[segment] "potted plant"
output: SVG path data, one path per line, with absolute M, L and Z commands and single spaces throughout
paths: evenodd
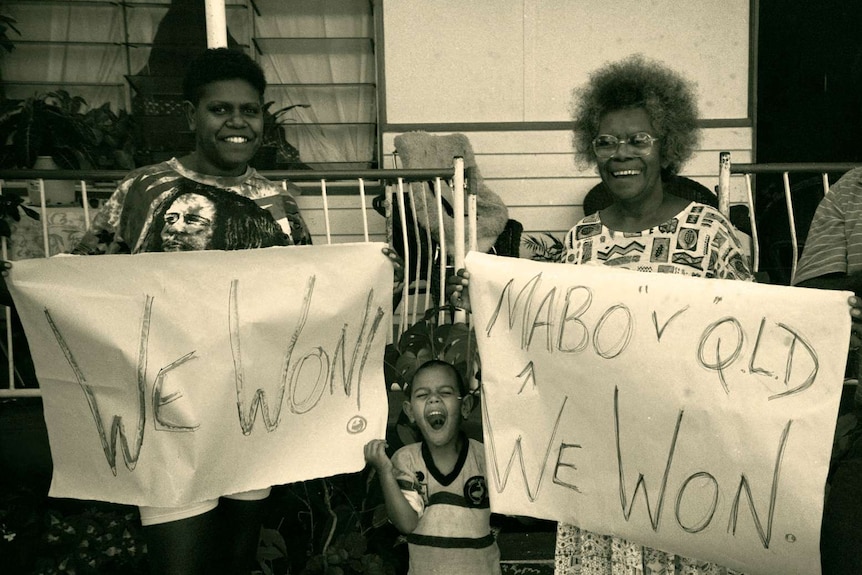
M 0 14 L 0 47 L 7 52 L 12 52 L 14 45 L 12 41 L 9 37 L 8 31 L 11 30 L 20 36 L 20 32 L 15 25 L 18 21 L 14 18 L 6 14 Z M 2 8 L 2 4 L 0 4 L 0 8 Z
M 527 235 L 523 240 L 524 246 L 529 249 L 532 253 L 531 259 L 536 261 L 553 262 L 559 262 L 564 250 L 563 242 L 553 235 L 546 232 L 541 236 Z
M 411 380 L 416 370 L 424 363 L 432 359 L 438 359 L 448 362 L 458 369 L 465 381 L 471 381 L 478 373 L 479 359 L 476 345 L 475 334 L 466 323 L 439 323 L 440 311 L 449 314 L 455 310 L 451 306 L 429 308 L 421 320 L 409 327 L 400 337 L 397 343 L 387 345 L 384 358 L 384 372 L 388 383 L 396 383 L 402 388 Z
M 269 111 L 275 102 L 270 100 L 263 107 L 264 121 L 262 143 L 260 148 L 252 160 L 251 165 L 258 169 L 267 170 L 279 168 L 279 164 L 286 165 L 291 168 L 301 168 L 305 166 L 300 162 L 298 149 L 288 141 L 284 127 L 286 123 L 296 121 L 292 118 L 287 118 L 286 114 L 295 108 L 309 108 L 310 104 L 297 104 L 286 106 L 274 111 Z
M 136 147 L 133 117 L 124 110 L 120 110 L 116 114 L 111 108 L 107 102 L 100 106 L 88 109 L 81 120 L 91 137 L 88 151 L 89 159 L 95 169 L 121 169 L 130 170 L 134 168 L 135 164 L 133 159 Z
M 59 167 L 67 169 L 119 168 L 131 168 L 129 161 L 133 145 L 130 117 L 123 111 L 118 114 L 113 113 L 108 103 L 96 108 L 90 108 L 84 98 L 70 95 L 66 90 L 57 90 L 31 96 L 23 100 L 7 99 L 0 102 L 0 143 L 3 147 L 0 157 L 0 167 L 11 168 L 32 168 L 39 156 L 51 156 Z M 114 150 L 123 152 L 118 159 L 113 155 Z M 110 151 L 110 161 L 103 161 Z
M 400 337 L 396 343 L 387 344 L 384 355 L 384 376 L 391 392 L 397 396 L 390 398 L 390 409 L 398 410 L 397 414 L 390 412 L 390 419 L 397 418 L 393 436 L 387 438 L 392 448 L 420 440 L 418 432 L 407 420 L 400 408 L 402 398 L 400 394 L 421 365 L 432 359 L 442 360 L 454 366 L 467 384 L 481 381 L 480 361 L 474 330 L 464 322 L 450 323 L 439 323 L 441 312 L 451 315 L 455 311 L 452 305 L 428 309 L 421 320 L 409 327 Z M 480 424 L 478 414 L 474 408 L 475 415 L 466 422 L 465 432 L 478 439 L 481 435 Z M 478 386 L 472 392 L 475 397 L 474 406 L 479 404 Z

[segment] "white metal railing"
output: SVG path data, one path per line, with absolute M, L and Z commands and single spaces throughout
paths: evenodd
M 731 190 L 731 178 L 735 176 L 740 177 L 744 180 L 745 192 L 745 199 L 747 203 L 752 234 L 752 265 L 755 272 L 759 271 L 761 261 L 758 228 L 761 223 L 757 221 L 753 178 L 759 174 L 780 174 L 782 179 L 784 201 L 787 212 L 787 223 L 791 246 L 790 279 L 795 276 L 799 255 L 799 234 L 797 228 L 797 214 L 795 210 L 791 180 L 792 175 L 807 174 L 819 174 L 821 181 L 821 191 L 824 195 L 830 186 L 829 174 L 842 173 L 862 165 L 857 163 L 800 162 L 796 163 L 731 163 L 731 152 L 721 152 L 719 158 L 718 194 L 720 209 L 725 215 L 729 214 Z
M 431 245 L 429 229 L 420 227 L 414 217 L 412 229 L 408 229 L 406 214 L 408 207 L 416 214 L 416 201 L 437 202 L 438 238 L 444 238 L 442 192 L 444 181 L 452 181 L 455 240 L 455 255 L 447 254 L 446 241 L 439 242 L 439 253 L 415 254 L 417 263 L 422 258 L 427 263 L 425 276 L 404 284 L 398 315 L 393 312 L 393 337 L 397 337 L 424 315 L 426 309 L 445 306 L 445 281 L 447 264 L 462 268 L 465 255 L 465 236 L 472 239 L 471 247 L 476 245 L 476 190 L 466 190 L 467 178 L 463 158 L 454 158 L 452 167 L 437 169 L 396 169 L 337 171 L 265 171 L 260 173 L 274 181 L 281 181 L 286 190 L 288 181 L 300 185 L 304 195 L 320 195 L 323 214 L 323 233 L 327 244 L 333 243 L 334 232 L 330 216 L 330 189 L 334 183 L 354 183 L 358 186 L 357 211 L 362 220 L 363 241 L 371 241 L 369 230 L 369 204 L 366 192 L 370 182 L 375 189 L 383 188 L 385 196 L 386 242 L 392 245 L 393 233 L 400 233 L 404 246 L 405 278 L 411 278 L 408 233 L 417 238 L 424 233 L 427 245 Z M 89 227 L 92 217 L 90 205 L 91 181 L 119 181 L 127 173 L 117 171 L 23 170 L 0 170 L 0 196 L 4 195 L 4 182 L 31 180 L 39 181 L 42 237 L 45 257 L 51 256 L 44 180 L 71 180 L 79 182 L 85 226 Z M 8 384 L 0 386 L 0 397 L 24 397 L 41 395 L 35 382 L 25 382 L 16 370 L 12 309 L 3 305 L 5 312 L 5 349 Z M 432 182 L 433 199 L 423 193 L 419 199 L 410 190 L 410 182 Z M 439 302 L 430 302 L 433 265 L 439 268 Z M 9 260 L 7 239 L 0 236 L 0 257 Z M 393 230 L 393 209 L 399 212 L 400 230 Z M 469 219 L 469 231 L 465 233 L 464 213 Z M 462 311 L 454 319 L 464 320 Z M 445 321 L 445 315 L 441 312 L 439 321 Z

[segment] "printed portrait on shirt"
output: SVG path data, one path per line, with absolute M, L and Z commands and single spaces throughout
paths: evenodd
M 235 250 L 290 245 L 291 241 L 268 211 L 260 206 L 253 200 L 223 189 L 198 183 L 185 179 L 162 200 L 153 213 L 152 219 L 141 245 L 141 252 L 165 252 L 211 250 Z

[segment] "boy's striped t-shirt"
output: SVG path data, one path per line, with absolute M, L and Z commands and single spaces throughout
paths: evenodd
M 500 555 L 495 539 L 490 530 L 490 508 L 485 473 L 484 451 L 480 442 L 464 437 L 457 464 L 451 473 L 444 475 L 438 470 L 424 442 L 407 445 L 396 452 L 392 460 L 402 492 L 419 515 L 419 523 L 413 533 L 407 535 L 409 551 L 410 575 L 439 574 L 500 574 Z

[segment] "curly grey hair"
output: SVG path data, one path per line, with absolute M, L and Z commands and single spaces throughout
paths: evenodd
M 586 87 L 574 90 L 571 109 L 574 122 L 572 140 L 577 160 L 584 164 L 595 163 L 597 159 L 592 148 L 592 140 L 597 136 L 600 122 L 607 113 L 622 109 L 643 108 L 647 113 L 655 129 L 664 170 L 668 174 L 677 174 L 684 163 L 690 158 L 698 143 L 700 134 L 697 126 L 698 112 L 693 83 L 663 64 L 636 54 L 620 61 L 610 63 L 592 73 Z

